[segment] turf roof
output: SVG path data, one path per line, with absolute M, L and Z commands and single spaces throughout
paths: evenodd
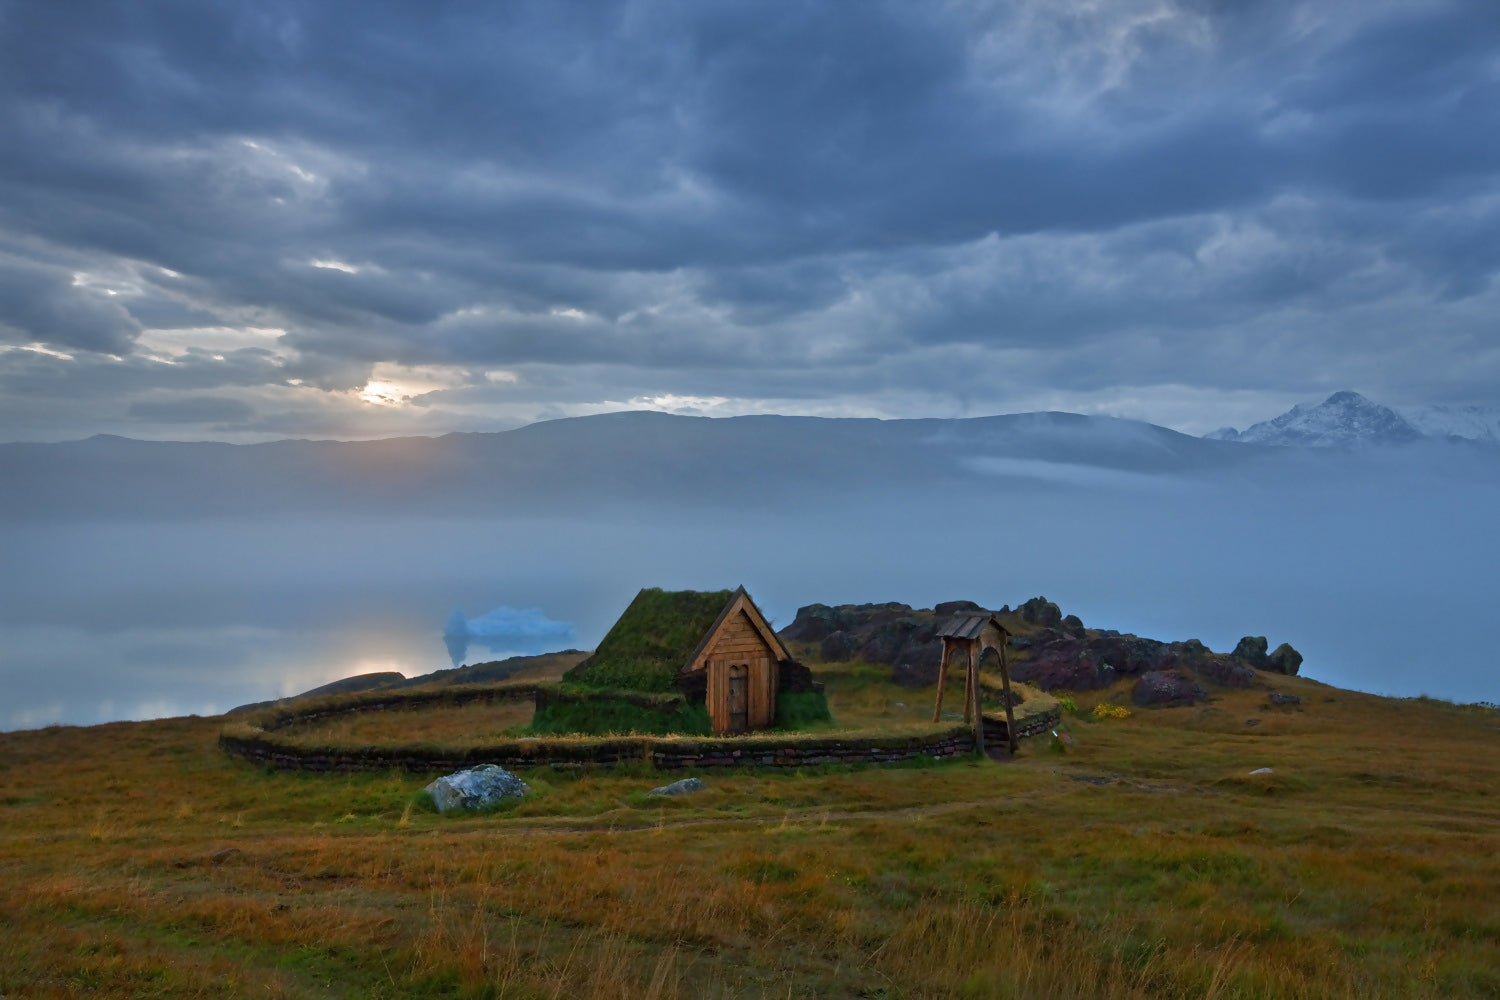
M 597 647 L 594 654 L 567 673 L 567 681 L 599 688 L 648 691 L 672 691 L 678 674 L 734 596 L 734 591 L 664 591 L 658 588 L 642 589 Z

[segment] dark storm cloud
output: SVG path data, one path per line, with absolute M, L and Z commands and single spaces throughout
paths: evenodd
M 576 380 L 549 402 L 620 399 L 625 384 L 690 395 L 733 382 L 747 399 L 800 395 L 803 371 L 833 387 L 850 371 L 893 373 L 904 392 L 944 392 L 943 365 L 973 347 L 970 370 L 1006 368 L 1064 390 L 1165 384 L 1299 392 L 1314 378 L 1363 378 L 1366 392 L 1498 402 L 1490 368 L 1456 362 L 1488 338 L 1500 258 L 1500 11 L 1489 3 L 1245 4 L 1125 0 L 1101 4 L 688 3 L 665 0 L 610 4 L 10 3 L 0 17 L 0 341 L 81 355 L 73 361 L 11 357 L 0 372 L 10 392 L 35 401 L 25 424 L 42 427 L 70 396 L 116 395 L 122 419 L 164 412 L 150 393 L 302 382 L 330 392 L 358 388 L 379 364 L 452 366 L 455 380 L 521 399 L 520 381 L 483 382 L 486 368 L 571 370 Z M 272 333 L 199 347 L 158 331 L 253 329 Z M 1367 308 L 1412 325 L 1382 331 L 1373 365 Z M 88 354 L 128 356 L 129 364 L 88 365 Z
M 80 287 L 71 274 L 59 268 L 0 257 L 0 336 L 12 343 L 48 342 L 65 348 L 108 353 L 126 353 L 140 329 L 138 321 L 103 289 Z

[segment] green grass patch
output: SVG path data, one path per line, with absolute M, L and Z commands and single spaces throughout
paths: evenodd
M 674 692 L 677 675 L 732 598 L 733 592 L 664 591 L 657 588 L 642 589 L 601 642 L 593 655 L 566 673 L 565 680 L 591 687 L 660 692 Z
M 569 692 L 539 700 L 528 733 L 540 736 L 571 734 L 603 735 L 614 734 L 658 735 L 677 734 L 706 736 L 712 732 L 706 704 L 691 705 L 679 696 L 659 699 L 629 698 L 618 692 L 581 693 Z
M 822 725 L 831 725 L 833 721 L 826 695 L 820 691 L 784 692 L 777 696 L 775 724 L 777 729 L 793 730 L 804 729 Z

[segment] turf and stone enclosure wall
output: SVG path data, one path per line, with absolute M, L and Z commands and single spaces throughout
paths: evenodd
M 795 767 L 835 764 L 891 763 L 926 758 L 941 759 L 972 754 L 976 750 L 971 728 L 962 725 L 920 734 L 842 733 L 786 733 L 713 738 L 669 736 L 579 737 L 528 737 L 470 746 L 442 746 L 418 743 L 371 745 L 327 745 L 291 738 L 277 730 L 350 712 L 392 710 L 536 696 L 537 685 L 487 689 L 423 692 L 396 698 L 375 694 L 304 707 L 287 706 L 224 728 L 218 742 L 224 751 L 275 769 L 314 771 L 375 771 L 397 769 L 422 773 L 449 771 L 490 763 L 513 769 L 548 765 L 597 766 L 644 762 L 662 770 L 723 767 Z M 1059 723 L 1059 709 L 1052 704 L 1016 719 L 1017 738 L 1041 734 Z M 985 715 L 985 735 L 988 745 L 1001 745 L 1007 740 L 1006 721 Z

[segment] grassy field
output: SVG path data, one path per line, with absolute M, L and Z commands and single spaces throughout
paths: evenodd
M 360 712 L 329 717 L 285 727 L 277 732 L 292 738 L 343 744 L 347 743 L 388 744 L 416 738 L 442 743 L 458 741 L 477 742 L 502 738 L 527 726 L 532 719 L 534 704 L 528 700 L 484 702 L 428 708 L 417 711 Z
M 526 773 L 535 792 L 522 804 L 486 816 L 438 817 L 418 794 L 427 777 L 398 774 L 323 776 L 263 772 L 215 750 L 219 719 L 186 719 L 0 734 L 0 993 L 7 997 L 116 996 L 395 997 L 1500 997 L 1500 714 L 1433 701 L 1384 699 L 1277 676 L 1269 681 L 1304 698 L 1299 707 L 1269 708 L 1263 691 L 1227 693 L 1208 706 L 1067 722 L 1071 746 L 1028 740 L 1016 760 L 790 773 L 707 773 L 708 791 L 678 801 L 643 795 L 669 777 L 643 770 Z M 855 666 L 826 677 L 836 719 L 930 719 L 933 691 L 900 691 Z

